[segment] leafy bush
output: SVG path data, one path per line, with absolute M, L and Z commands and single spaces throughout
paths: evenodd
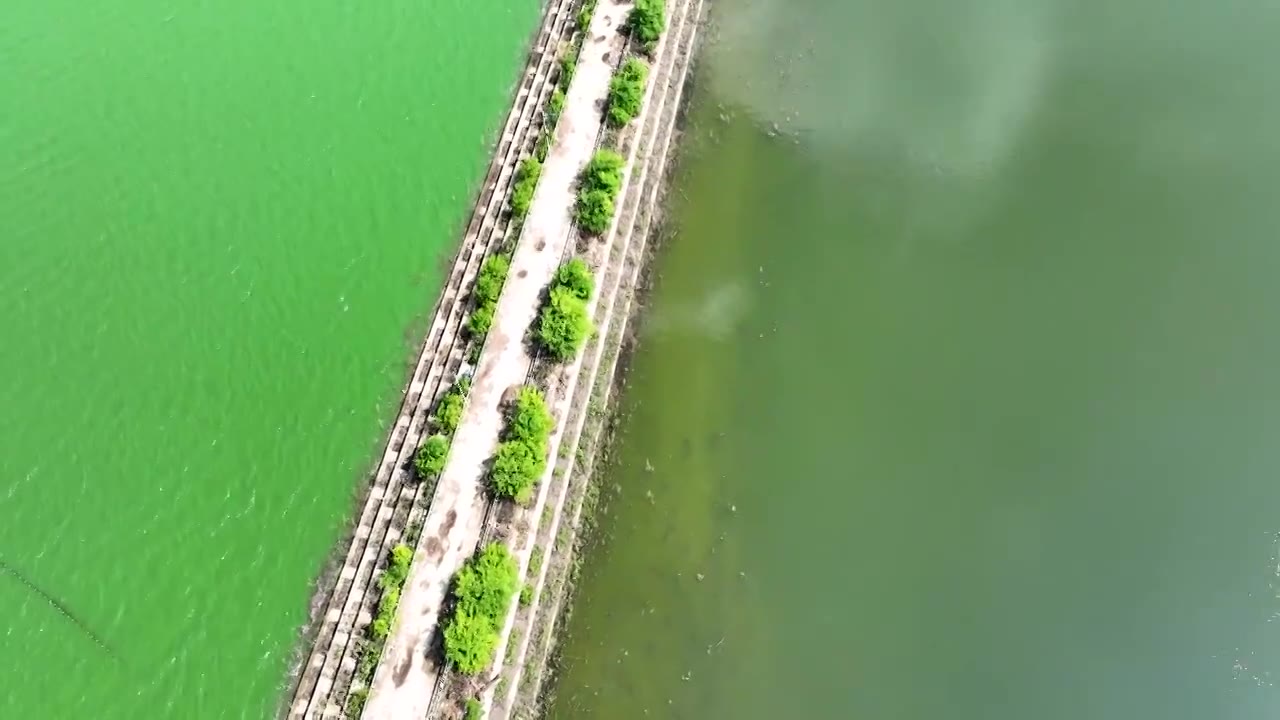
M 474 675 L 484 669 L 489 663 L 498 641 L 498 633 L 490 619 L 464 612 L 458 609 L 444 630 L 445 659 L 464 674 Z
M 541 446 L 543 451 L 554 427 L 554 420 L 541 393 L 535 387 L 527 386 L 521 389 L 518 395 L 515 409 L 508 421 L 506 432 L 508 439 L 521 440 L 533 445 Z
M 473 297 L 478 305 L 496 304 L 508 273 L 510 264 L 510 256 L 503 254 L 495 254 L 486 259 L 478 274 L 473 292 Z
M 476 307 L 468 317 L 467 324 L 467 328 L 468 332 L 481 339 L 491 329 L 496 309 L 495 305 L 482 305 Z
M 362 713 L 367 701 L 369 690 L 363 687 L 352 691 L 348 697 L 346 707 L 346 715 L 350 718 L 358 718 Z
M 393 547 L 389 555 L 388 564 L 376 583 L 382 592 L 376 614 L 368 629 L 369 639 L 362 647 L 357 666 L 357 676 L 367 680 L 371 679 L 386 640 L 390 632 L 400 598 L 400 592 L 407 577 L 414 552 L 407 544 L 401 543 Z
M 626 28 L 630 33 L 648 48 L 652 47 L 661 35 L 665 24 L 665 9 L 663 0 L 636 0 L 635 4 L 627 19 Z
M 585 262 L 577 257 L 559 267 L 549 290 L 549 300 L 541 311 L 536 337 L 543 346 L 558 359 L 565 360 L 574 356 L 593 331 L 586 304 L 593 290 L 594 280 Z
M 446 393 L 438 402 L 435 412 L 436 424 L 442 433 L 451 434 L 455 431 L 461 419 L 464 401 L 464 393 L 456 392 L 456 388 Z
M 556 87 L 548 101 L 546 113 L 546 122 L 548 126 L 553 127 L 556 125 L 563 111 L 566 101 L 566 97 L 563 91 L 558 87 Z
M 625 162 L 621 155 L 611 150 L 598 150 L 581 174 L 575 215 L 575 219 L 580 227 L 587 232 L 597 234 L 607 231 L 615 210 L 615 200 L 621 188 L 621 171 Z
M 584 192 L 579 194 L 575 214 L 575 219 L 580 228 L 590 233 L 598 235 L 608 230 L 615 209 L 613 199 L 607 192 L 598 190 Z
M 576 18 L 576 22 L 578 29 L 585 32 L 589 28 L 590 22 L 597 4 L 597 0 L 584 0 L 583 4 Z
M 585 302 L 578 298 L 572 291 L 565 288 L 556 288 L 551 291 L 548 304 L 544 306 L 539 322 L 537 337 L 542 346 L 559 360 L 563 361 L 573 358 L 594 329 L 588 314 Z
M 496 311 L 496 305 L 510 267 L 510 256 L 503 254 L 498 254 L 489 257 L 482 266 L 476 280 L 472 295 L 476 305 L 467 320 L 467 329 L 473 336 L 482 337 L 490 330 Z M 513 197 L 513 213 L 520 189 L 518 185 Z M 456 427 L 455 422 L 444 431 L 451 434 Z M 534 160 L 537 170 L 532 172 L 540 173 L 540 165 Z M 520 172 L 525 172 L 523 165 Z
M 483 711 L 482 704 L 474 698 L 469 698 L 465 704 L 465 709 L 464 720 L 482 720 Z
M 594 284 L 594 280 L 590 270 L 585 261 L 576 257 L 559 267 L 553 278 L 553 287 L 562 287 L 568 289 L 577 297 L 585 301 L 590 298 Z
M 647 79 L 648 67 L 641 61 L 635 58 L 629 58 L 615 74 L 610 83 L 606 119 L 609 125 L 615 128 L 619 128 L 627 124 L 639 113 L 643 99 L 645 83 Z
M 527 607 L 531 604 L 533 597 L 533 586 L 529 584 L 525 584 L 521 589 L 519 597 L 519 604 L 523 607 Z
M 413 550 L 408 545 L 401 543 L 392 548 L 389 557 L 388 567 L 384 571 L 378 582 L 379 588 L 385 591 L 402 587 L 407 577 L 413 554 Z
M 607 149 L 597 151 L 584 169 L 581 177 L 580 186 L 586 190 L 602 190 L 614 197 L 620 191 L 622 179 L 622 169 L 625 164 L 625 159 L 615 151 Z
M 541 164 L 536 157 L 528 157 L 522 162 L 517 171 L 515 184 L 510 201 L 512 216 L 523 219 L 529 210 L 541 171 Z
M 438 476 L 444 467 L 450 444 L 449 440 L 444 434 L 434 434 L 427 439 L 418 449 L 415 455 L 414 462 L 415 468 L 419 476 L 424 479 Z
M 525 387 L 520 392 L 514 409 L 510 416 L 490 471 L 490 482 L 495 495 L 512 499 L 519 504 L 526 504 L 531 497 L 532 490 L 546 468 L 549 436 L 554 426 L 554 420 L 540 392 L 532 387 Z
M 552 142 L 552 138 L 548 131 L 543 130 L 536 144 L 534 155 L 541 162 L 545 162 L 549 152 Z
M 479 553 L 468 561 L 456 576 L 454 594 L 460 608 L 477 615 L 498 619 L 506 613 L 510 600 L 517 590 L 517 565 L 505 545 L 497 542 L 488 545 Z
M 558 83 L 559 87 L 567 91 L 568 88 L 576 71 L 576 67 L 579 57 L 577 47 L 568 49 L 559 61 L 559 72 Z
M 545 454 L 538 454 L 538 448 L 520 440 L 513 440 L 499 444 L 490 475 L 492 487 L 496 495 L 511 499 L 522 505 L 527 504 L 531 498 L 532 489 L 546 467 Z
M 518 570 L 514 559 L 503 544 L 495 542 L 490 544 L 468 561 L 456 576 L 453 592 L 456 602 L 452 616 L 448 620 L 444 629 L 444 651 L 446 660 L 464 674 L 476 674 L 489 664 L 498 641 L 498 630 L 516 591 Z

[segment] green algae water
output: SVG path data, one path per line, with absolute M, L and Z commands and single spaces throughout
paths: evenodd
M 316 576 L 341 533 L 399 391 L 510 97 L 539 8 L 534 0 L 356 3 L 15 0 L 0 10 L 0 477 L 0 677 L 0 718 L 264 718 L 277 708 Z
M 1061 1 L 719 0 L 696 85 L 671 215 L 672 235 L 660 253 L 612 459 L 602 479 L 604 510 L 584 564 L 548 714 L 554 718 L 1183 719 L 1275 717 L 1280 710 L 1280 581 L 1276 547 L 1280 524 L 1280 344 L 1280 206 L 1272 197 L 1280 180 L 1280 88 L 1270 76 L 1280 57 L 1280 8 L 1257 2 Z

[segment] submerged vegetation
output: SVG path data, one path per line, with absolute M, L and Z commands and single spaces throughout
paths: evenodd
M 520 390 L 514 409 L 508 420 L 503 439 L 499 445 L 490 473 L 491 488 L 497 497 L 511 499 L 520 504 L 526 504 L 531 497 L 533 487 L 546 468 L 549 438 L 554 425 L 554 420 L 540 391 L 533 387 L 527 386 Z
M 456 602 L 453 611 L 444 628 L 444 654 L 447 662 L 463 673 L 473 675 L 487 667 L 498 642 L 498 633 L 504 617 L 517 590 L 518 572 L 516 562 L 505 545 L 494 541 L 467 562 L 454 579 L 453 594 Z
M 643 99 L 645 83 L 648 75 L 648 66 L 637 58 L 629 58 L 614 75 L 610 83 L 606 119 L 611 127 L 620 128 L 632 120 L 639 112 Z

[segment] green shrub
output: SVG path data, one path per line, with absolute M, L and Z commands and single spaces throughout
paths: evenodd
M 598 150 L 581 174 L 575 216 L 578 225 L 588 233 L 599 234 L 607 231 L 615 210 L 615 200 L 621 188 L 622 176 L 622 168 L 625 162 L 621 155 L 611 150 Z
M 536 336 L 541 345 L 557 359 L 563 361 L 573 358 L 593 331 L 593 326 L 588 314 L 585 302 L 567 288 L 556 288 L 551 291 L 548 304 L 544 307 L 540 317 Z
M 611 197 L 617 195 L 621 188 L 622 176 L 622 169 L 625 164 L 625 159 L 615 151 L 603 148 L 595 153 L 583 171 L 580 182 L 580 187 L 586 191 L 601 190 L 609 193 Z
M 521 389 L 514 409 L 508 418 L 502 441 L 498 448 L 490 472 L 490 484 L 495 495 L 525 504 L 531 499 L 532 490 L 546 468 L 549 436 L 554 426 L 554 420 L 540 392 L 534 387 L 526 387 Z
M 549 298 L 540 315 L 536 336 L 539 342 L 559 360 L 566 360 L 574 356 L 594 330 L 585 304 L 593 291 L 594 279 L 586 263 L 579 258 L 573 258 L 558 269 L 549 288 Z
M 529 584 L 525 584 L 521 589 L 519 597 L 519 604 L 523 607 L 527 607 L 531 604 L 533 597 L 533 586 Z
M 512 192 L 510 203 L 512 215 L 517 218 L 523 219 L 529 210 L 541 171 L 541 164 L 536 157 L 528 157 L 520 165 L 516 174 L 516 182 Z
M 505 437 L 512 440 L 521 440 L 531 445 L 540 446 L 544 449 L 554 427 L 554 420 L 541 393 L 535 387 L 527 386 L 520 389 L 515 409 L 508 420 Z
M 552 137 L 548 131 L 543 130 L 536 144 L 534 154 L 537 159 L 541 162 L 545 162 L 549 152 L 552 142 Z
M 496 307 L 492 305 L 482 305 L 476 307 L 468 317 L 467 324 L 467 331 L 472 335 L 478 338 L 484 337 L 491 328 L 495 313 Z
M 389 555 L 388 565 L 378 582 L 379 588 L 385 591 L 402 587 L 407 577 L 413 554 L 413 550 L 408 545 L 401 543 L 392 548 Z
M 566 97 L 563 91 L 557 86 L 553 91 L 548 103 L 546 111 L 546 124 L 550 127 L 554 127 L 557 123 L 563 111 L 566 101 Z
M 434 414 L 434 422 L 439 432 L 449 435 L 454 433 L 461 419 L 465 397 L 470 390 L 470 377 L 462 376 L 455 383 L 441 398 L 438 402 Z
M 562 287 L 568 289 L 577 297 L 585 301 L 590 298 L 594 284 L 594 280 L 590 270 L 585 261 L 580 258 L 575 257 L 559 267 L 553 278 L 552 287 Z
M 484 669 L 489 663 L 498 641 L 498 633 L 489 619 L 464 612 L 458 609 L 444 630 L 444 644 L 446 660 L 464 674 L 473 675 Z
M 465 704 L 465 711 L 464 720 L 482 720 L 483 712 L 482 704 L 474 698 L 469 698 Z
M 459 606 L 474 614 L 497 619 L 505 615 L 511 599 L 517 590 L 518 569 L 514 558 L 503 543 L 495 542 L 488 545 L 465 564 L 456 577 L 454 588 L 454 594 Z
M 608 124 L 617 129 L 627 124 L 639 113 L 643 99 L 645 83 L 647 79 L 648 67 L 635 57 L 627 60 L 611 79 L 609 90 L 606 117 Z
M 583 4 L 576 18 L 576 23 L 579 30 L 584 32 L 589 28 L 590 22 L 597 4 L 597 0 L 584 0 Z
M 510 265 L 510 256 L 503 254 L 495 254 L 486 259 L 478 274 L 473 291 L 473 296 L 477 305 L 491 305 L 496 304 L 508 273 Z
M 652 48 L 662 33 L 665 23 L 665 9 L 663 0 L 636 0 L 635 4 L 627 19 L 626 28 L 637 39 L 648 48 Z
M 370 633 L 374 640 L 380 643 L 384 643 L 389 634 L 391 618 L 377 615 L 370 626 Z
M 558 83 L 559 87 L 567 91 L 571 83 L 576 70 L 576 66 L 578 61 L 578 49 L 575 47 L 566 51 L 559 61 L 559 67 L 560 71 L 558 79 Z
M 348 696 L 346 707 L 346 716 L 350 718 L 358 718 L 362 713 L 368 697 L 368 688 L 362 687 L 351 692 Z
M 444 628 L 444 652 L 446 661 L 465 674 L 476 674 L 488 665 L 498 641 L 498 630 L 516 591 L 518 567 L 504 544 L 494 542 L 487 546 L 465 564 L 456 577 L 454 587 L 455 607 Z
M 438 476 L 444 467 L 450 444 L 449 440 L 444 434 L 433 434 L 419 448 L 415 455 L 414 462 L 415 468 L 418 474 L 422 479 L 426 479 Z
M 589 233 L 599 235 L 608 230 L 614 213 L 614 204 L 613 199 L 606 191 L 594 190 L 579 194 L 575 211 L 575 220 L 581 229 Z
M 511 440 L 499 444 L 490 474 L 493 491 L 497 496 L 511 499 L 522 505 L 527 504 L 531 498 L 532 489 L 546 467 L 546 456 L 538 452 L 539 448 L 520 440 Z

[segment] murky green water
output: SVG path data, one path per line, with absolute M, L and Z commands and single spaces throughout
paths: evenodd
M 1280 323 L 1280 205 L 1271 198 L 1280 180 L 1280 87 L 1270 77 L 1279 57 L 1280 9 L 1254 2 L 1056 1 L 719 0 L 722 27 L 700 74 L 674 215 L 679 230 L 658 259 L 659 275 L 623 407 L 627 416 L 605 487 L 616 486 L 584 570 L 551 715 L 556 718 L 1062 718 L 1264 718 L 1280 713 L 1280 569 L 1280 443 Z
M 61 600 L 107 648 L 10 575 L 0 575 L 0 718 L 263 718 L 275 707 L 315 576 L 336 540 L 405 376 L 405 367 L 485 163 L 539 10 L 534 0 L 361 3 L 16 0 L 0 10 L 0 416 L 0 559 Z

